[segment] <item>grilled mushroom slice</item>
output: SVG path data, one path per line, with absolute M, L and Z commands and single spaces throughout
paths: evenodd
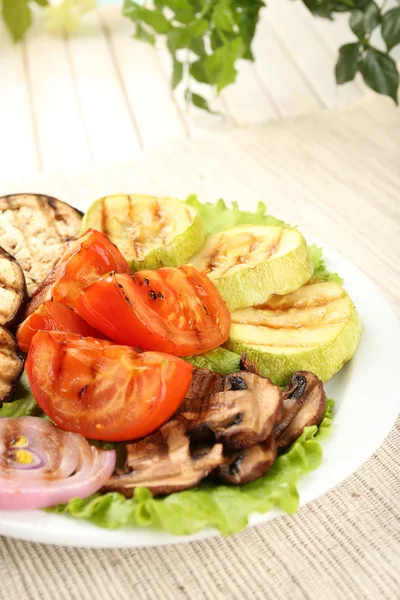
M 190 387 L 186 395 L 186 400 L 193 400 L 197 398 L 202 398 L 214 393 L 223 391 L 224 387 L 224 376 L 217 372 L 214 372 L 204 368 L 194 367 L 192 373 L 192 378 Z
M 67 204 L 50 196 L 33 194 L 17 194 L 0 197 L 0 237 L 2 246 L 18 260 L 25 274 L 29 296 L 33 294 L 47 274 L 54 266 L 64 253 L 69 242 L 78 238 L 81 225 L 82 214 Z
M 186 433 L 186 425 L 183 419 L 175 419 L 167 423 L 154 433 L 134 443 L 127 445 L 127 459 L 124 472 L 120 472 L 110 478 L 105 487 L 106 490 L 119 492 L 129 498 L 133 496 L 135 488 L 141 486 L 149 488 L 154 495 L 167 494 L 183 490 L 192 487 L 224 462 L 222 445 L 218 444 L 191 449 L 189 439 Z
M 321 422 L 326 405 L 326 397 L 322 382 L 318 378 L 315 374 L 305 371 L 299 371 L 294 373 L 283 393 L 283 416 L 281 421 L 275 429 L 275 437 L 279 448 L 285 448 L 295 441 L 302 433 L 306 426 L 317 425 Z
M 261 374 L 256 362 L 247 357 L 247 353 L 246 355 L 245 353 L 241 355 L 240 362 L 240 368 L 244 371 L 245 371 L 259 375 Z
M 24 361 L 21 355 L 18 353 L 16 341 L 14 337 L 8 330 L 1 326 L 0 327 L 0 406 L 11 397 L 22 373 L 23 369 Z
M 232 450 L 247 448 L 263 441 L 269 437 L 281 419 L 282 405 L 282 394 L 280 388 L 276 386 L 268 379 L 252 373 L 241 371 L 231 373 L 223 378 L 223 391 L 213 393 L 202 398 L 185 399 L 178 413 L 188 421 L 188 431 L 194 443 L 206 441 L 215 441 L 223 444 L 225 448 Z
M 27 289 L 24 274 L 17 260 L 4 249 L 0 247 L 0 324 L 10 329 L 14 329 L 22 317 L 27 297 Z
M 225 457 L 225 463 L 216 470 L 215 475 L 224 482 L 233 485 L 240 485 L 248 483 L 255 480 L 264 475 L 269 471 L 277 456 L 277 446 L 274 437 L 272 436 L 264 442 Z

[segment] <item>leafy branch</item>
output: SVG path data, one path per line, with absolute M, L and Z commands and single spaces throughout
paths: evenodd
M 260 0 L 156 0 L 152 9 L 139 6 L 135 0 L 125 0 L 123 14 L 135 23 L 135 38 L 154 43 L 158 37 L 165 37 L 173 62 L 172 88 L 176 88 L 180 83 L 186 70 L 194 81 L 208 85 L 218 93 L 225 87 L 236 80 L 237 72 L 236 66 L 239 59 L 254 60 L 251 48 L 261 9 L 266 3 Z M 391 50 L 400 43 L 400 6 L 384 12 L 385 0 L 380 8 L 373 0 L 302 0 L 305 5 L 315 16 L 331 19 L 338 13 L 350 13 L 349 25 L 357 40 L 341 47 L 335 70 L 337 84 L 343 84 L 353 80 L 357 73 L 361 74 L 366 84 L 375 91 L 389 96 L 397 103 L 399 76 L 395 61 L 390 55 Z M 387 49 L 383 51 L 371 45 L 371 35 L 380 28 Z M 198 107 L 210 110 L 205 98 L 191 93 L 188 85 L 185 94 Z M 183 49 L 189 50 L 184 55 L 179 51 Z
M 207 85 L 218 94 L 227 86 L 235 82 L 237 75 L 237 64 L 239 60 L 254 60 L 252 45 L 261 10 L 267 4 L 262 0 L 154 0 L 151 7 L 144 6 L 136 0 L 125 0 L 122 13 L 135 24 L 134 38 L 154 45 L 159 38 L 165 39 L 173 64 L 171 85 L 173 89 L 184 85 L 186 98 L 199 108 L 211 111 L 206 99 L 192 90 L 192 81 Z M 342 84 L 353 80 L 359 72 L 367 85 L 378 93 L 386 95 L 398 103 L 399 73 L 391 53 L 394 47 L 400 44 L 400 6 L 386 10 L 387 0 L 383 0 L 379 6 L 374 0 L 301 0 L 310 12 L 317 17 L 332 19 L 339 13 L 349 13 L 349 26 L 355 37 L 354 42 L 343 45 L 340 49 L 335 71 L 337 83 Z M 3 18 L 14 40 L 18 41 L 23 38 L 32 21 L 32 4 L 43 6 L 47 13 L 47 25 L 55 32 L 66 31 L 70 33 L 74 31 L 82 14 L 95 7 L 95 0 L 63 0 L 58 6 L 48 6 L 48 0 L 0 0 Z M 383 50 L 373 45 L 373 39 L 379 31 L 387 47 Z

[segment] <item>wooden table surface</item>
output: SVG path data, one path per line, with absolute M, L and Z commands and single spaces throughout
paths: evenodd
M 179 97 L 169 93 L 165 54 L 129 40 L 130 24 L 119 19 L 113 10 L 90 16 L 81 34 L 73 40 L 51 39 L 38 28 L 21 47 L 13 48 L 3 36 L 0 42 L 1 93 L 0 98 L 0 193 L 28 191 L 52 193 L 70 202 L 87 204 L 100 195 L 119 192 L 183 196 L 194 191 L 204 200 L 238 200 L 251 209 L 259 199 L 266 202 L 271 212 L 339 250 L 376 281 L 400 316 L 400 111 L 388 100 L 366 92 L 358 83 L 338 91 L 327 75 L 327 60 L 332 65 L 344 22 L 334 31 L 328 22 L 318 27 L 299 4 L 272 0 L 256 42 L 256 52 L 274 60 L 243 66 L 238 87 L 226 91 L 220 101 L 226 117 L 220 119 L 192 111 L 187 115 Z M 365 466 L 335 490 L 303 508 L 293 517 L 285 517 L 246 531 L 230 540 L 216 539 L 178 547 L 102 551 L 57 549 L 0 538 L 0 558 L 2 565 L 0 600 L 25 597 L 36 600 L 128 599 L 159 600 L 161 588 L 167 600 L 241 600 L 245 598 L 287 600 L 393 600 L 399 593 L 400 486 L 399 467 L 400 425 Z M 37 168 L 57 175 L 28 178 Z M 294 32 L 303 38 L 300 46 L 293 41 Z M 289 5 L 291 20 L 282 18 Z
M 0 25 L 0 130 L 3 142 L 0 146 L 0 157 L 3 172 L 16 174 L 37 169 L 51 171 L 87 165 L 113 164 L 130 159 L 143 149 L 157 147 L 171 140 L 204 137 L 215 131 L 223 132 L 250 125 L 286 119 L 353 102 L 369 92 L 359 80 L 339 87 L 335 84 L 333 72 L 339 46 L 353 38 L 345 15 L 334 23 L 312 17 L 302 3 L 285 0 L 271 0 L 263 13 L 254 44 L 255 64 L 241 60 L 237 84 L 227 88 L 213 106 L 222 113 L 219 118 L 193 108 L 188 111 L 181 90 L 172 95 L 169 84 L 171 67 L 169 57 L 163 48 L 156 49 L 132 39 L 133 24 L 121 16 L 119 6 L 107 6 L 83 18 L 81 29 L 71 40 L 53 37 L 45 30 L 40 10 L 25 42 L 16 46 L 12 44 L 2 25 Z M 194 90 L 207 95 L 200 83 Z

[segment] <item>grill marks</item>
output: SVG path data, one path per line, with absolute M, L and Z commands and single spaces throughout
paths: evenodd
M 45 276 L 62 256 L 71 240 L 75 240 L 79 235 L 81 220 L 81 214 L 76 210 L 55 198 L 43 195 L 25 194 L 7 196 L 0 198 L 0 235 L 3 247 L 17 258 L 25 272 L 29 295 L 34 292 Z
M 284 296 L 273 296 L 264 305 L 237 311 L 232 314 L 232 323 L 236 325 L 254 326 L 267 331 L 272 330 L 282 331 L 282 336 L 285 330 L 292 331 L 294 336 L 303 329 L 313 330 L 333 328 L 346 322 L 349 317 L 349 308 L 347 300 L 341 286 L 330 282 L 322 283 L 307 284 L 292 294 L 288 294 L 286 301 Z M 255 341 L 253 345 L 280 346 L 294 346 L 299 345 L 293 337 L 292 343 L 276 342 L 265 343 Z M 312 289 L 313 285 L 316 289 L 315 293 L 302 297 L 302 293 Z
M 101 202 L 101 223 L 102 231 L 105 235 L 109 235 L 108 221 L 109 213 L 108 215 L 107 199 L 103 198 Z
M 284 233 L 284 229 L 279 229 L 276 237 L 268 240 L 251 232 L 247 232 L 241 235 L 240 231 L 235 231 L 236 237 L 223 232 L 218 237 L 214 245 L 207 256 L 205 256 L 203 268 L 207 274 L 218 270 L 218 277 L 226 275 L 232 268 L 242 265 L 251 265 L 255 260 L 254 254 L 257 253 L 257 262 L 266 261 L 279 251 L 280 246 Z

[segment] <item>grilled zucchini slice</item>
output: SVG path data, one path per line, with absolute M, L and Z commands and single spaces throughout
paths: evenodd
M 340 284 L 328 281 L 314 280 L 294 292 L 284 296 L 273 295 L 263 306 L 247 308 L 233 313 L 230 337 L 225 346 L 230 350 L 239 354 L 244 353 L 251 359 L 257 362 L 261 373 L 279 385 L 285 385 L 294 371 L 311 371 L 324 381 L 330 379 L 354 354 L 359 344 L 362 327 L 358 314 L 351 299 Z
M 116 244 L 128 262 L 133 271 L 159 268 L 164 267 L 179 267 L 186 263 L 202 247 L 205 237 L 202 219 L 195 209 L 180 200 L 169 198 L 160 198 L 143 195 L 115 195 L 102 198 L 94 202 L 85 214 L 82 224 L 82 234 L 89 228 L 93 228 L 106 234 L 112 242 Z
M 14 329 L 18 324 L 22 317 L 27 297 L 27 291 L 24 273 L 17 260 L 4 249 L 0 247 L 0 324 L 10 329 Z
M 231 311 L 263 303 L 274 293 L 285 294 L 298 288 L 311 278 L 313 271 L 304 237 L 295 229 L 261 225 L 259 226 L 241 226 L 212 235 L 208 238 L 202 251 L 192 259 L 191 263 L 201 270 L 205 271 L 216 286 Z
M 29 295 L 34 293 L 44 278 L 63 255 L 70 241 L 79 238 L 82 217 L 81 213 L 67 204 L 50 196 L 34 194 L 17 194 L 0 197 L 0 243 L 2 247 L 16 258 L 24 271 Z
M 11 397 L 19 380 L 23 370 L 24 361 L 22 357 L 19 353 L 16 341 L 13 335 L 6 329 L 2 326 L 0 326 L 0 406 Z

